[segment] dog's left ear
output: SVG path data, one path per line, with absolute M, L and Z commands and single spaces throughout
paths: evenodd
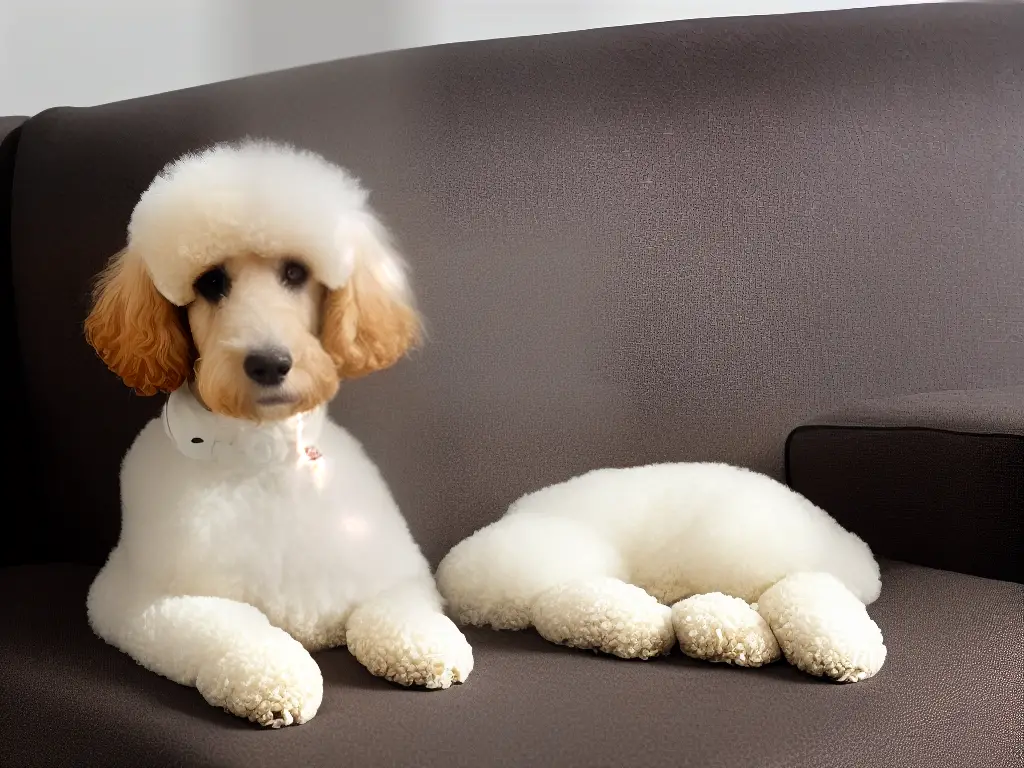
M 347 229 L 346 244 L 352 248 L 352 273 L 345 285 L 327 293 L 323 312 L 322 344 L 334 362 L 342 379 L 354 379 L 391 366 L 419 342 L 422 336 L 422 321 L 416 309 L 407 278 L 405 262 L 394 247 L 384 227 L 370 216 Z

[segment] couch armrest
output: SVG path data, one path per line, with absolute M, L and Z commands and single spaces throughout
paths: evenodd
M 12 191 L 18 143 L 25 118 L 0 116 L 0 335 L 0 341 L 5 352 L 5 400 L 18 405 L 7 409 L 5 426 L 6 434 L 13 437 L 16 448 L 5 450 L 4 463 L 11 481 L 9 505 L 17 507 L 18 488 L 35 488 L 35 453 L 32 447 L 34 439 L 34 428 L 27 410 L 28 392 L 17 326 L 11 245 L 12 205 Z M 18 535 L 0 536 L 0 566 L 37 561 L 41 556 L 41 536 L 34 534 L 41 529 L 29 525 L 30 532 L 19 531 Z M 23 510 L 15 513 L 20 516 L 28 516 L 34 513 Z
M 843 525 L 864 538 L 878 555 L 948 570 L 1024 583 L 1024 386 L 999 389 L 931 393 L 859 403 L 801 425 L 789 434 L 785 451 L 787 483 L 834 516 Z

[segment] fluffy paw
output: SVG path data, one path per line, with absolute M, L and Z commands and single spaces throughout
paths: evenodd
M 767 623 L 751 606 L 741 599 L 716 592 L 692 596 L 677 603 L 672 608 L 672 622 L 682 652 L 694 658 L 715 662 L 721 662 L 747 667 L 757 667 L 777 661 L 781 655 L 778 643 Z
M 429 689 L 447 689 L 454 683 L 464 682 L 471 672 L 474 664 L 472 649 L 465 637 L 448 617 L 437 611 L 414 610 L 403 616 L 386 605 L 358 608 L 350 618 L 347 635 L 347 645 L 353 656 L 373 674 L 405 686 L 422 686 Z
M 645 659 L 669 653 L 675 642 L 670 610 L 640 588 L 613 578 L 574 581 L 548 590 L 536 599 L 532 607 L 533 623 L 539 634 L 551 642 L 576 648 L 596 650 L 623 658 Z
M 260 725 L 274 728 L 303 723 L 314 717 L 322 700 L 323 684 L 320 669 L 306 650 L 285 632 L 276 629 L 266 634 L 262 633 L 199 671 L 195 686 L 209 703 Z
M 869 616 L 863 603 L 836 578 L 828 573 L 803 573 L 788 576 L 766 591 L 758 601 L 758 609 L 773 631 L 787 660 L 796 667 L 812 675 L 828 677 L 839 682 L 857 682 L 873 676 L 883 665 L 887 652 L 880 629 Z

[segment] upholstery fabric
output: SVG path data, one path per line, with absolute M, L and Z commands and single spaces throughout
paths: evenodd
M 6 625 L 0 651 L 0 696 L 17 702 L 0 722 L 0 765 L 33 768 L 149 766 L 193 768 L 268 765 L 325 766 L 557 766 L 563 768 L 606 766 L 698 765 L 710 768 L 934 768 L 945 765 L 1020 768 L 1020 702 L 1024 693 L 1024 661 L 1019 651 L 1024 628 L 1024 586 L 888 562 L 883 569 L 883 594 L 870 610 L 885 635 L 890 654 L 880 674 L 868 681 L 846 687 L 813 679 L 782 662 L 756 671 L 690 661 L 678 653 L 652 662 L 624 661 L 551 645 L 533 633 L 470 632 L 477 668 L 466 684 L 441 693 L 402 689 L 370 676 L 343 648 L 316 655 L 326 682 L 321 712 L 307 724 L 270 733 L 209 707 L 197 692 L 154 675 L 91 635 L 84 620 L 83 605 L 92 570 L 81 566 L 25 567 L 0 571 Z
M 5 398 L 18 406 L 8 408 L 6 429 L 11 442 L 4 453 L 4 464 L 6 472 L 26 489 L 37 489 L 34 429 L 26 407 L 28 399 L 24 364 L 17 327 L 16 296 L 13 282 L 11 242 L 12 192 L 16 155 L 24 117 L 0 117 L 0 321 L 5 359 L 4 370 Z M 39 561 L 44 557 L 41 525 L 27 523 L 21 536 L 0 536 L 0 565 Z M 17 487 L 13 482 L 9 487 Z
M 873 544 L 877 553 L 935 567 L 1024 583 L 1024 385 L 991 390 L 940 392 L 853 404 L 796 428 L 788 439 L 786 456 L 788 484 L 831 513 L 842 524 Z
M 437 47 L 340 61 L 93 108 L 50 110 L 24 124 L 15 173 L 13 239 L 18 318 L 36 435 L 61 479 L 41 486 L 30 521 L 52 544 L 49 557 L 99 563 L 117 538 L 117 467 L 132 438 L 161 403 L 129 394 L 83 343 L 81 329 L 91 279 L 123 242 L 131 208 L 158 168 L 184 151 L 246 134 L 289 140 L 322 152 L 362 177 L 407 254 L 430 333 L 425 349 L 394 369 L 345 386 L 333 413 L 366 443 L 432 561 L 526 492 L 597 466 L 694 459 L 721 459 L 782 475 L 784 439 L 794 426 L 843 402 L 922 391 L 1006 386 L 1024 381 L 1024 205 L 1024 6 L 968 5 L 894 7 L 834 13 L 680 22 Z

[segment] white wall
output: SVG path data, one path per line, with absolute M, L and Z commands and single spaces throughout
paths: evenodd
M 789 12 L 895 4 L 882 0 L 559 0 L 0 0 L 0 114 L 32 114 L 54 105 L 86 106 L 287 67 L 383 50 L 466 40 L 504 37 L 683 18 Z M 904 4 L 927 0 L 902 0 Z

